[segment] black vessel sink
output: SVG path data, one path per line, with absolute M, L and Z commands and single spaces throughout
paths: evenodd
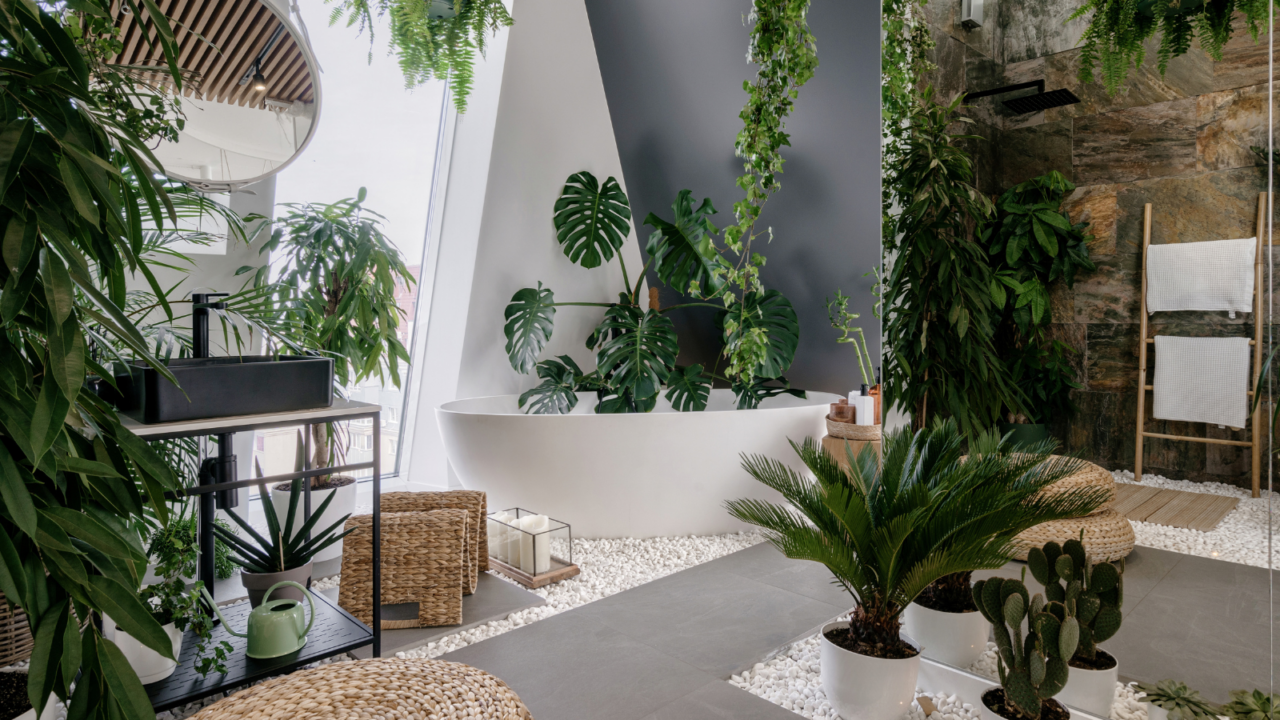
M 333 401 L 333 360 L 326 358 L 303 356 L 233 356 L 169 360 L 167 366 L 180 385 L 175 385 L 145 363 L 137 360 L 130 366 L 131 375 L 117 376 L 116 381 L 123 397 L 108 399 L 116 403 L 119 410 L 134 415 L 147 424 L 304 410 L 331 406 Z

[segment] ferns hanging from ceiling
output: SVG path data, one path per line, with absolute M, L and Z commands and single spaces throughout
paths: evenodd
M 388 16 L 390 24 L 390 52 L 396 56 L 408 88 L 420 86 L 433 78 L 447 78 L 457 111 L 464 112 L 473 80 L 476 53 L 484 56 L 486 37 L 502 28 L 511 26 L 513 21 L 501 0 L 360 0 L 340 0 L 331 13 L 330 24 L 336 23 L 345 16 L 349 27 L 358 25 L 359 33 L 369 32 L 372 58 L 373 32 L 373 14 Z
M 1187 52 L 1197 38 L 1202 49 L 1215 60 L 1221 60 L 1223 49 L 1233 34 L 1232 17 L 1238 11 L 1243 14 L 1247 27 L 1255 43 L 1267 26 L 1268 0 L 1186 0 L 1170 2 L 1163 0 L 1087 0 L 1069 19 L 1075 19 L 1094 13 L 1081 39 L 1079 79 L 1084 83 L 1095 82 L 1095 69 L 1100 70 L 1101 80 L 1109 94 L 1115 95 L 1124 83 L 1131 69 L 1141 66 L 1147 54 L 1143 44 L 1157 32 L 1161 34 L 1157 57 L 1157 67 L 1163 76 L 1171 60 Z

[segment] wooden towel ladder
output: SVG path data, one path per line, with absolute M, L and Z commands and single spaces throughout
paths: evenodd
M 1251 450 L 1251 467 L 1252 497 L 1260 497 L 1260 452 L 1263 441 L 1260 403 L 1252 412 L 1250 418 L 1252 440 L 1246 441 L 1175 435 L 1149 432 L 1145 430 L 1147 392 L 1155 389 L 1148 383 L 1147 348 L 1155 342 L 1153 337 L 1148 337 L 1147 286 L 1147 252 L 1151 238 L 1152 206 L 1149 202 L 1144 208 L 1143 242 L 1141 272 L 1139 363 L 1138 377 L 1139 395 L 1137 407 L 1137 426 L 1135 468 L 1135 478 L 1140 482 L 1143 472 L 1144 438 L 1154 438 L 1246 447 Z M 1254 336 L 1250 343 L 1253 348 L 1252 388 L 1257 386 L 1262 364 L 1262 341 L 1263 315 L 1262 311 L 1263 245 L 1268 193 L 1259 194 L 1256 225 L 1257 244 L 1255 254 L 1255 280 L 1253 304 Z M 1249 396 L 1251 400 L 1254 392 L 1251 388 Z

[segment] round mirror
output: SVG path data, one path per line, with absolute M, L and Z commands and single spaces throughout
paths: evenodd
M 173 29 L 183 81 L 181 92 L 164 75 L 154 74 L 156 92 L 177 93 L 185 120 L 176 141 L 163 140 L 152 150 L 167 176 L 205 191 L 230 191 L 267 178 L 282 170 L 303 152 L 315 132 L 321 104 L 320 70 L 304 33 L 299 33 L 286 9 L 262 0 L 167 0 L 159 4 Z M 138 70 L 167 66 L 162 48 L 154 39 L 157 31 L 149 19 L 142 22 L 127 10 L 116 17 L 123 49 L 111 62 Z

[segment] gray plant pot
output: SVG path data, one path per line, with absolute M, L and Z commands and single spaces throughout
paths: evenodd
M 281 572 L 269 573 L 253 573 L 241 570 L 241 582 L 248 592 L 251 607 L 255 608 L 262 604 L 264 595 L 269 588 L 279 582 L 289 580 L 309 588 L 313 566 L 310 562 L 303 566 Z M 291 586 L 286 586 L 278 589 L 271 595 L 270 599 L 293 599 L 303 603 L 306 599 L 301 591 Z

